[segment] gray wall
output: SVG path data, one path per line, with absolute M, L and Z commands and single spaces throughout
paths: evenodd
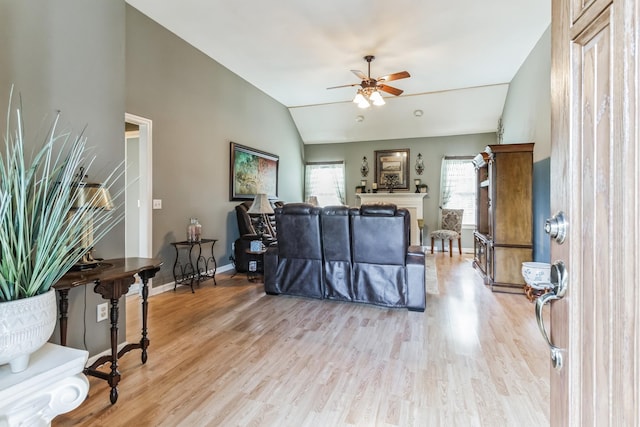
M 440 213 L 439 208 L 439 196 L 441 165 L 441 161 L 444 156 L 458 156 L 465 155 L 474 156 L 484 149 L 487 145 L 496 143 L 496 134 L 492 133 L 427 138 L 375 141 L 367 141 L 339 144 L 305 145 L 305 161 L 311 162 L 341 160 L 345 161 L 347 204 L 355 207 L 355 187 L 360 185 L 360 179 L 367 179 L 367 189 L 374 181 L 375 161 L 374 150 L 403 149 L 408 148 L 410 152 L 410 184 L 416 177 L 429 186 L 429 197 L 424 199 L 425 245 L 428 240 L 428 232 L 436 229 Z M 423 155 L 425 170 L 422 175 L 417 175 L 414 168 L 418 152 Z M 473 248 L 472 230 L 464 230 L 462 243 L 464 248 Z M 363 155 L 367 157 L 370 170 L 368 178 L 361 178 L 360 169 Z
M 163 199 L 162 210 L 153 210 L 153 255 L 163 260 L 165 264 L 154 281 L 155 286 L 173 281 L 171 269 L 176 254 L 170 242 L 184 240 L 189 217 L 197 217 L 203 227 L 203 237 L 219 239 L 215 247 L 215 254 L 219 265 L 229 264 L 232 243 L 239 235 L 233 208 L 240 202 L 229 202 L 230 141 L 279 155 L 279 197 L 286 201 L 301 201 L 303 196 L 303 147 L 300 137 L 287 109 L 282 105 L 185 42 L 132 7 L 127 5 L 126 22 L 126 112 L 153 120 L 153 199 Z
M 548 27 L 510 84 L 503 113 L 504 131 L 504 143 L 513 143 L 534 142 L 533 225 L 534 261 L 549 262 L 550 258 L 550 240 L 543 230 L 544 222 L 550 215 L 550 172 L 551 134 L 550 130 L 551 122 L 550 88 L 551 48 L 551 31 Z
M 30 0 L 0 0 L 0 108 L 6 108 L 11 84 L 22 94 L 27 139 L 35 145 L 41 143 L 56 110 L 62 111 L 62 128 L 77 134 L 86 125 L 89 145 L 96 147 L 97 158 L 89 179 L 100 182 L 107 170 L 112 169 L 124 159 L 123 135 L 124 131 L 124 32 L 125 0 L 58 0 L 54 2 Z M 96 323 L 96 305 L 103 300 L 91 290 L 83 287 L 70 291 L 69 336 L 68 345 L 79 348 L 87 348 L 93 353 L 109 348 L 108 322 Z M 111 232 L 96 248 L 97 255 L 108 258 L 122 256 L 124 248 L 124 224 Z M 85 290 L 87 310 L 84 318 Z M 58 342 L 57 329 L 52 340 Z M 119 323 L 124 324 L 124 312 Z M 86 335 L 82 332 L 86 320 Z

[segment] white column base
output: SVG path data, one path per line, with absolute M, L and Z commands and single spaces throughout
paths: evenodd
M 89 388 L 89 383 L 83 372 L 88 356 L 87 351 L 46 343 L 43 347 L 31 355 L 28 368 L 20 373 L 11 373 L 8 365 L 0 366 L 0 427 L 19 426 L 50 426 L 52 419 L 56 416 L 70 411 L 78 407 L 86 398 Z

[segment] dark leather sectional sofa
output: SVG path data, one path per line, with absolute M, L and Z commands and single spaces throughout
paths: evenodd
M 264 258 L 264 282 L 266 294 L 274 295 L 281 294 L 373 304 L 390 307 L 405 307 L 413 311 L 424 311 L 426 301 L 424 252 L 420 246 L 410 246 L 410 219 L 409 212 L 392 204 L 363 205 L 359 209 L 340 206 L 320 208 L 304 203 L 291 203 L 275 210 L 275 216 L 278 232 L 278 245 L 268 248 Z

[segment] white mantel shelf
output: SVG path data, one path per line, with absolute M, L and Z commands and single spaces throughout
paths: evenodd
M 364 193 L 356 194 L 358 207 L 362 204 L 379 203 L 390 203 L 394 204 L 400 208 L 407 208 L 411 216 L 411 245 L 420 245 L 419 229 L 417 219 L 424 219 L 423 210 L 423 199 L 428 196 L 428 193 L 397 193 L 379 192 L 377 193 Z

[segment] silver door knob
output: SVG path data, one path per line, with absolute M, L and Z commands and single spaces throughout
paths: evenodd
M 562 244 L 565 240 L 567 232 L 568 223 L 563 212 L 561 211 L 550 218 L 546 220 L 544 230 L 545 228 L 545 232 L 549 234 L 551 238 L 555 239 L 557 243 Z

